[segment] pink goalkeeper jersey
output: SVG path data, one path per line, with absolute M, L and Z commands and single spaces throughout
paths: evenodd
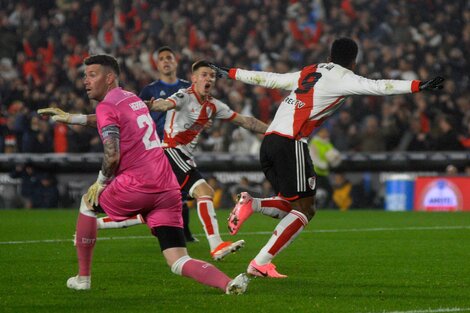
M 160 145 L 160 141 L 156 132 L 156 127 L 144 102 L 134 94 L 117 87 L 108 92 L 104 99 L 99 103 L 96 109 L 98 131 L 102 139 L 102 128 L 108 126 L 117 126 L 120 130 L 120 160 L 118 168 L 115 174 L 115 180 L 121 185 L 129 190 L 133 190 L 146 193 L 153 193 L 176 189 L 179 190 L 179 185 L 168 161 Z

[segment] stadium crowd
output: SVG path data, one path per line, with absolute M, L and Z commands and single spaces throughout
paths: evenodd
M 408 79 L 428 79 L 438 74 L 447 78 L 443 92 L 437 95 L 420 93 L 407 96 L 350 98 L 339 112 L 327 123 L 333 144 L 339 151 L 456 150 L 470 149 L 470 98 L 469 81 L 470 65 L 467 57 L 470 53 L 470 2 L 465 0 L 452 1 L 438 0 L 389 1 L 385 0 L 321 0 L 299 1 L 205 0 L 183 1 L 163 0 L 156 2 L 141 0 L 46 0 L 42 1 L 24 0 L 16 1 L 0 0 L 0 151 L 4 153 L 25 152 L 35 153 L 56 152 L 96 152 L 102 149 L 97 132 L 80 126 L 64 126 L 40 117 L 34 112 L 41 107 L 55 106 L 70 112 L 92 113 L 95 105 L 88 102 L 83 86 L 81 62 L 87 55 L 104 52 L 117 56 L 123 69 L 120 80 L 130 89 L 138 93 L 146 84 L 158 78 L 154 53 L 160 46 L 169 45 L 179 54 L 179 77 L 189 78 L 192 63 L 200 59 L 207 59 L 223 65 L 277 72 L 292 72 L 310 64 L 326 61 L 329 46 L 336 37 L 346 36 L 354 38 L 360 45 L 357 74 L 373 78 Z M 281 91 L 249 86 L 235 81 L 219 80 L 215 96 L 229 104 L 234 110 L 269 122 L 277 106 L 285 95 Z M 199 149 L 206 151 L 228 151 L 236 153 L 258 153 L 260 138 L 226 123 L 215 122 L 212 128 L 205 131 Z

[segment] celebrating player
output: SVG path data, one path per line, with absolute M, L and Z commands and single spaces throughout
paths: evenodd
M 86 290 L 91 288 L 91 269 L 92 255 L 97 236 L 96 211 L 103 210 L 112 220 L 119 221 L 139 213 L 143 216 L 153 235 L 158 238 L 164 256 L 173 273 L 191 278 L 203 284 L 221 289 L 228 294 L 244 294 L 249 280 L 244 273 L 232 280 L 226 275 L 211 264 L 189 257 L 186 250 L 181 217 L 181 195 L 177 180 L 163 151 L 155 129 L 155 125 L 144 102 L 134 94 L 118 87 L 119 66 L 115 58 L 107 55 L 94 55 L 84 60 L 86 66 L 84 84 L 89 98 L 99 101 L 96 111 L 96 119 L 99 133 L 104 144 L 104 156 L 101 170 L 96 181 L 82 198 L 76 229 L 76 243 L 79 267 L 79 274 L 67 280 L 67 286 L 72 289 Z
M 273 88 L 280 88 L 292 91 L 279 106 L 274 118 L 265 135 L 260 150 L 260 160 L 263 172 L 279 196 L 273 198 L 265 199 L 252 198 L 248 193 L 242 192 L 238 201 L 229 218 L 228 225 L 231 234 L 236 234 L 246 219 L 255 211 L 281 220 L 267 243 L 250 263 L 247 269 L 248 273 L 255 276 L 282 278 L 287 276 L 278 273 L 271 260 L 293 241 L 314 216 L 315 174 L 308 150 L 307 140 L 313 130 L 317 128 L 341 106 L 347 96 L 356 95 L 386 95 L 403 94 L 427 90 L 437 90 L 442 88 L 443 77 L 439 77 L 423 82 L 416 80 L 412 81 L 396 80 L 372 80 L 353 74 L 358 47 L 354 41 L 348 38 L 342 38 L 334 41 L 331 48 L 328 63 L 320 63 L 304 67 L 301 71 L 285 74 L 251 71 L 234 68 L 226 68 L 211 64 L 219 77 L 229 77 L 246 83 Z

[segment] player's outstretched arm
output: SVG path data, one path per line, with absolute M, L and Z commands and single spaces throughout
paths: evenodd
M 146 103 L 149 109 L 149 110 L 153 111 L 164 112 L 169 110 L 175 108 L 176 104 L 172 101 L 159 98 L 160 99 L 152 100 L 153 98 L 149 101 L 144 102 Z
M 246 129 L 257 133 L 262 133 L 263 135 L 266 131 L 268 127 L 268 125 L 261 121 L 253 117 L 239 114 L 235 117 L 235 118 L 231 120 L 231 122 Z
M 237 68 L 231 68 L 223 67 L 209 62 L 209 66 L 215 71 L 218 78 L 229 78 L 244 82 L 245 83 L 253 85 L 257 85 L 273 89 L 279 89 L 292 90 L 296 89 L 301 72 L 285 73 L 278 73 L 258 71 L 253 71 L 245 70 Z
M 87 115 L 81 114 L 71 114 L 60 109 L 51 107 L 49 108 L 40 109 L 36 112 L 41 115 L 49 115 L 54 121 L 69 124 L 81 125 L 85 126 L 96 127 L 96 115 L 94 114 Z

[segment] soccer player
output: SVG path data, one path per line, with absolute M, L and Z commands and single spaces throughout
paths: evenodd
M 140 92 L 139 96 L 142 100 L 147 101 L 153 98 L 166 98 L 183 88 L 188 88 L 191 84 L 186 80 L 181 79 L 177 77 L 177 69 L 178 63 L 174 52 L 169 46 L 163 46 L 157 50 L 157 57 L 156 64 L 159 74 L 159 79 L 144 87 Z M 98 229 L 111 228 L 119 228 L 131 226 L 144 222 L 141 216 L 136 216 L 121 222 L 115 222 L 106 217 L 98 218 Z M 183 195 L 183 221 L 185 238 L 187 242 L 196 242 L 198 241 L 192 234 L 189 227 L 189 209 L 185 200 L 186 195 Z M 166 112 L 151 112 L 152 119 L 155 121 L 159 138 L 163 140 L 163 135 L 166 116 Z
M 310 65 L 297 72 L 284 74 L 245 70 L 234 68 L 226 68 L 211 64 L 219 77 L 229 77 L 246 83 L 273 88 L 280 88 L 292 91 L 278 107 L 273 121 L 267 130 L 260 149 L 260 159 L 262 170 L 279 196 L 267 199 L 252 198 L 248 193 L 242 191 L 238 202 L 229 217 L 228 225 L 231 235 L 236 234 L 246 219 L 254 212 L 281 219 L 268 242 L 250 263 L 246 271 L 253 276 L 283 278 L 288 276 L 278 273 L 272 259 L 291 243 L 315 215 L 314 201 L 316 180 L 312 162 L 308 151 L 307 140 L 313 130 L 317 128 L 341 106 L 348 95 L 390 95 L 411 93 L 423 90 L 437 90 L 442 88 L 443 77 L 437 77 L 428 81 L 380 80 L 371 80 L 354 74 L 355 62 L 358 51 L 357 43 L 348 38 L 341 38 L 333 41 L 328 62 Z
M 107 55 L 93 55 L 84 60 L 85 74 L 84 83 L 88 97 L 99 102 L 96 111 L 96 117 L 98 130 L 104 146 L 104 156 L 101 170 L 96 181 L 82 198 L 76 229 L 76 243 L 79 267 L 79 274 L 67 280 L 67 287 L 78 290 L 86 290 L 91 288 L 91 261 L 97 233 L 96 220 L 96 210 L 103 210 L 112 220 L 119 221 L 139 213 L 143 216 L 153 235 L 158 238 L 163 255 L 174 273 L 191 278 L 203 284 L 221 289 L 228 294 L 237 294 L 244 293 L 249 279 L 242 273 L 233 280 L 209 263 L 190 258 L 186 250 L 181 217 L 181 195 L 178 182 L 162 149 L 155 125 L 144 102 L 134 94 L 121 89 L 118 84 L 119 66 L 115 58 Z
M 164 151 L 169 159 L 182 191 L 197 200 L 197 207 L 198 215 L 203 227 L 210 246 L 211 257 L 215 260 L 219 260 L 243 247 L 245 241 L 241 240 L 234 242 L 228 241 L 224 242 L 221 238 L 212 199 L 214 191 L 201 175 L 194 161 L 193 154 L 200 133 L 212 119 L 219 119 L 226 120 L 249 130 L 259 133 L 264 133 L 268 126 L 256 118 L 239 114 L 233 111 L 224 103 L 211 97 L 210 93 L 215 83 L 215 71 L 211 69 L 206 61 L 197 61 L 192 68 L 192 84 L 190 88 L 182 89 L 165 100 L 161 99 L 154 100 L 149 104 L 152 111 L 169 112 L 165 123 L 164 144 Z M 70 114 L 54 108 L 48 108 L 37 111 L 43 114 L 52 114 L 54 120 L 71 124 L 78 123 L 84 125 L 96 125 L 96 115 L 84 115 Z
M 165 100 L 159 99 L 152 101 L 150 105 L 151 110 L 160 111 L 168 111 L 165 124 L 164 143 L 164 150 L 179 181 L 182 191 L 187 192 L 190 197 L 196 199 L 198 215 L 202 224 L 211 249 L 211 256 L 216 260 L 220 259 L 229 253 L 237 250 L 244 245 L 244 241 L 240 240 L 236 242 L 224 242 L 221 238 L 212 199 L 215 191 L 206 181 L 198 170 L 193 158 L 193 152 L 196 147 L 199 135 L 210 119 L 219 119 L 226 120 L 249 130 L 259 133 L 264 133 L 267 128 L 266 124 L 253 117 L 241 115 L 231 110 L 228 105 L 212 97 L 210 93 L 215 83 L 216 75 L 215 71 L 211 69 L 206 61 L 202 60 L 192 64 L 192 84 L 190 88 L 182 89 Z

